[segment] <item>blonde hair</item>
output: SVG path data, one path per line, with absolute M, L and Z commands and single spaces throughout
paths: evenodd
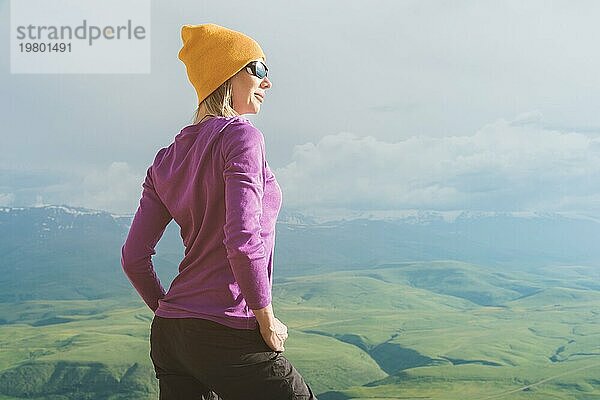
M 230 78 L 221 85 L 199 104 L 195 112 L 193 119 L 193 124 L 197 124 L 204 116 L 208 114 L 212 114 L 217 116 L 230 117 L 240 115 L 233 109 L 233 92 Z M 203 103 L 205 107 L 206 114 L 200 116 L 200 108 Z

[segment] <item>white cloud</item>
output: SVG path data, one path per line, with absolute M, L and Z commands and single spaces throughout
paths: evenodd
M 15 197 L 13 193 L 0 193 L 0 206 L 10 206 L 13 204 Z
M 36 194 L 36 199 L 34 205 L 34 207 L 41 207 L 49 205 L 51 205 L 44 202 L 43 197 L 42 195 L 38 194 L 37 196 Z
M 371 136 L 362 136 L 347 132 L 325 136 L 316 144 L 311 142 L 294 147 L 292 162 L 274 172 L 284 191 L 284 205 L 295 208 L 317 208 L 338 207 L 366 209 L 418 208 L 429 209 L 462 209 L 557 210 L 575 207 L 578 211 L 598 208 L 596 200 L 600 192 L 600 138 L 576 132 L 563 132 L 544 128 L 541 123 L 541 115 L 534 112 L 520 115 L 510 122 L 502 119 L 486 125 L 473 135 L 440 137 L 413 136 L 396 142 L 381 141 Z
M 372 210 L 402 209 L 548 211 L 600 212 L 600 136 L 545 128 L 540 113 L 520 114 L 511 121 L 501 119 L 484 126 L 472 135 L 439 137 L 413 136 L 393 142 L 347 132 L 324 136 L 316 143 L 310 142 L 294 147 L 292 159 L 286 166 L 273 170 L 283 190 L 283 205 L 290 208 Z M 5 179 L 0 205 L 64 204 L 104 210 L 117 213 L 134 213 L 139 203 L 145 170 L 134 171 L 127 162 L 112 162 L 104 168 L 97 168 L 78 176 L 55 172 L 47 178 L 40 173 L 11 173 L 15 179 Z
M 31 206 L 38 207 L 46 205 L 68 205 L 101 210 L 117 213 L 132 213 L 136 210 L 142 191 L 142 184 L 145 171 L 134 171 L 128 163 L 114 161 L 102 168 L 97 167 L 87 171 L 72 171 L 4 170 L 2 175 L 4 179 L 0 182 L 0 205 L 9 206 Z
M 87 174 L 83 179 L 76 193 L 82 193 L 71 199 L 67 204 L 78 206 L 109 211 L 117 213 L 130 213 L 134 212 L 141 195 L 143 176 L 133 171 L 127 162 L 112 162 L 106 169 L 102 170 L 96 169 Z

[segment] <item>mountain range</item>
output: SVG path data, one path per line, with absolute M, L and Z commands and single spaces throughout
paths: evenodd
M 389 262 L 451 260 L 482 264 L 507 271 L 516 268 L 523 271 L 554 265 L 573 264 L 597 265 L 600 260 L 600 222 L 592 217 L 542 213 L 403 211 L 395 215 L 357 214 L 333 219 L 282 209 L 277 225 L 275 255 L 275 281 L 288 277 L 384 265 Z M 131 288 L 120 267 L 120 248 L 126 237 L 133 216 L 61 205 L 51 205 L 40 207 L 0 207 L 0 301 L 9 302 L 37 299 L 96 299 L 130 292 Z M 177 224 L 172 220 L 156 248 L 157 253 L 153 258 L 158 273 L 166 287 L 175 275 L 184 251 Z
M 291 330 L 285 352 L 323 400 L 412 397 L 463 400 L 468 392 L 475 398 L 572 399 L 575 394 L 600 395 L 596 378 L 600 314 L 600 252 L 595 244 L 600 232 L 600 223 L 594 217 L 570 214 L 451 211 L 338 212 L 324 213 L 282 209 L 277 224 L 273 297 L 278 314 Z M 157 385 L 148 356 L 148 327 L 153 315 L 138 297 L 120 268 L 120 252 L 133 216 L 61 205 L 38 207 L 1 207 L 0 214 L 0 340 L 4 347 L 0 361 L 0 399 L 13 400 L 28 398 L 60 400 L 89 399 L 115 400 L 122 399 L 148 400 L 157 397 Z M 175 274 L 184 250 L 176 223 L 169 224 L 152 260 L 166 289 Z

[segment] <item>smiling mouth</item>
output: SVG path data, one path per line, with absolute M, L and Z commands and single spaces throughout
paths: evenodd
M 255 93 L 256 94 L 254 94 L 256 98 L 258 98 L 262 103 L 264 99 L 263 98 L 263 97 Z

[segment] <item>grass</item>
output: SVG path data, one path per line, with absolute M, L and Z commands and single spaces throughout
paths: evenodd
M 600 399 L 600 292 L 582 287 L 590 286 L 580 268 L 559 269 L 560 277 L 513 273 L 503 276 L 485 268 L 462 263 L 440 262 L 436 263 L 403 263 L 366 269 L 282 279 L 274 288 L 276 314 L 288 325 L 290 332 L 285 354 L 292 362 L 322 399 L 552 399 Z M 0 331 L 0 399 L 34 398 L 73 399 L 76 388 L 86 388 L 98 398 L 155 399 L 157 387 L 149 357 L 149 329 L 152 313 L 138 298 L 128 299 L 60 301 L 34 301 L 0 305 L 0 317 L 7 322 Z M 569 270 L 577 276 L 577 289 L 569 281 Z M 436 277 L 415 278 L 416 271 Z M 99 387 L 108 387 L 110 392 L 93 391 Z

